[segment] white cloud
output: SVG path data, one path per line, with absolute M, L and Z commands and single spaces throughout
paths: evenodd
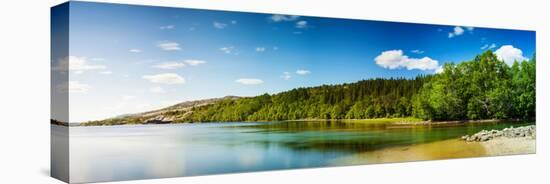
M 423 54 L 425 51 L 420 50 L 416 49 L 417 50 L 411 50 L 412 53 L 419 54 Z
M 384 68 L 392 69 L 405 68 L 409 70 L 417 69 L 422 70 L 436 70 L 440 67 L 437 60 L 434 60 L 428 57 L 418 58 L 409 58 L 408 56 L 404 55 L 402 50 L 388 50 L 390 51 L 385 51 L 375 58 L 376 64 Z
M 93 70 L 99 70 L 106 69 L 106 66 L 102 65 L 99 65 L 89 64 L 86 57 L 68 56 L 58 61 L 58 64 L 52 68 L 52 70 L 57 71 L 65 72 L 68 68 L 68 70 L 76 73 L 76 74 L 80 74 L 84 72 L 84 71 Z
M 449 38 L 453 38 L 453 37 L 462 35 L 464 33 L 464 29 L 462 27 L 458 26 L 456 26 L 455 28 L 454 26 L 453 32 L 449 32 L 448 35 Z
M 69 81 L 68 83 L 66 82 L 62 84 L 56 86 L 56 89 L 58 93 L 68 93 L 66 92 L 73 93 L 80 93 L 84 94 L 88 92 L 91 88 L 91 86 L 87 84 L 80 83 L 79 81 Z
M 151 67 L 162 69 L 175 69 L 185 67 L 186 65 L 195 66 L 199 65 L 204 64 L 207 62 L 202 60 L 198 60 L 188 59 L 190 60 L 185 60 L 182 62 L 167 62 L 154 65 Z
M 179 75 L 174 73 L 161 73 L 163 74 L 149 75 L 144 75 L 143 78 L 144 79 L 148 80 L 153 83 L 168 84 L 181 84 L 185 83 L 185 79 Z
M 233 20 L 232 19 L 231 24 L 237 24 L 237 21 L 235 20 Z
M 285 80 L 289 80 L 291 78 L 291 74 L 288 72 L 283 72 L 283 75 L 280 77 Z
M 69 56 L 68 62 L 69 64 L 69 70 L 74 71 L 94 70 L 104 69 L 107 68 L 103 65 L 97 65 L 89 64 L 86 59 L 87 58 L 83 57 Z
M 227 24 L 214 21 L 213 24 L 214 27 L 218 29 L 223 29 L 227 27 Z
M 258 85 L 263 83 L 264 81 L 259 79 L 251 78 L 243 78 L 235 80 L 235 82 L 245 85 Z
M 302 20 L 297 22 L 296 23 L 296 28 L 304 29 L 308 27 L 308 25 L 307 21 Z
M 142 51 L 139 49 L 130 49 L 129 52 L 135 53 L 139 53 Z
M 150 88 L 150 92 L 155 93 L 165 93 L 165 92 L 164 88 L 156 86 L 157 87 L 154 87 Z
M 506 64 L 511 65 L 516 61 L 520 62 L 523 61 L 528 60 L 528 58 L 523 56 L 523 54 L 521 50 L 512 46 L 513 45 L 504 45 L 502 46 L 494 52 L 499 60 L 504 61 Z
M 157 45 L 157 47 L 161 48 L 163 50 L 170 51 L 174 51 L 181 50 L 179 43 L 174 42 L 162 41 L 164 42 L 159 42 Z
M 489 50 L 497 47 L 495 43 L 491 43 L 493 44 L 486 44 L 484 45 L 479 49 L 484 50 L 489 49 Z
M 301 75 L 307 75 L 311 73 L 309 70 L 305 70 L 301 69 L 299 70 L 298 71 L 297 69 L 296 74 Z
M 453 28 L 453 32 L 449 32 L 448 35 L 449 38 L 452 38 L 458 36 L 463 35 L 466 30 L 470 32 L 471 33 L 473 32 L 475 28 L 473 27 L 464 27 L 456 26 Z
M 154 65 L 151 67 L 162 69 L 175 69 L 180 68 L 185 66 L 185 64 L 180 62 L 165 62 L 167 63 L 156 64 L 158 65 Z
M 161 26 L 160 29 L 163 30 L 174 29 L 175 27 L 175 25 L 164 25 L 166 26 Z
M 233 46 L 229 46 L 227 47 L 223 47 L 219 49 L 221 51 L 227 54 L 229 54 L 233 53 L 234 48 Z
M 184 62 L 192 66 L 196 66 L 201 64 L 205 64 L 206 62 L 207 61 L 199 60 L 185 60 Z
M 257 52 L 264 52 L 265 51 L 265 47 L 256 47 L 255 50 Z
M 298 19 L 299 17 L 300 16 L 288 15 L 284 15 L 276 14 L 271 16 L 270 15 L 270 19 L 275 22 L 288 21 L 294 21 Z

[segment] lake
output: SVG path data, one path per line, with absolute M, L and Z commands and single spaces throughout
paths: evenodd
M 70 180 L 75 183 L 175 177 L 228 173 L 316 167 L 347 165 L 337 161 L 343 158 L 349 158 L 362 153 L 398 146 L 419 144 L 458 138 L 463 135 L 475 133 L 483 129 L 502 129 L 506 127 L 533 124 L 525 122 L 491 123 L 472 123 L 445 125 L 399 126 L 381 123 L 357 123 L 331 122 L 320 122 L 222 123 L 181 124 L 74 127 L 70 127 Z M 58 131 L 59 127 L 52 124 L 52 132 Z M 370 159 L 367 157 L 358 157 L 358 159 Z M 52 134 L 59 136 L 63 134 Z

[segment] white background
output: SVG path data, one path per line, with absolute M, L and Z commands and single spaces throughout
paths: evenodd
M 182 183 L 255 183 L 389 183 L 477 183 L 539 183 L 548 182 L 550 170 L 549 160 L 550 152 L 548 142 L 550 132 L 549 119 L 549 84 L 545 80 L 550 78 L 550 72 L 548 52 L 550 33 L 550 21 L 549 6 L 542 0 L 489 1 L 473 0 L 450 1 L 436 0 L 377 0 L 373 1 L 347 0 L 258 0 L 253 1 L 237 0 L 159 0 L 152 2 L 145 0 L 102 0 L 106 2 L 114 2 L 229 10 L 350 18 L 458 25 L 537 30 L 537 36 L 537 155 L 530 155 L 420 162 L 312 169 L 206 176 L 169 179 L 145 180 L 119 183 L 165 183 L 169 184 Z M 63 183 L 49 177 L 49 46 L 49 8 L 64 1 L 58 0 L 14 1 L 1 1 L 0 32 L 0 116 L 2 119 L 0 129 L 0 183 L 19 183 L 38 184 Z

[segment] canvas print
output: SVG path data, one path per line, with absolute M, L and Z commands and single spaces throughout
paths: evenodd
M 51 96 L 52 100 L 51 132 L 52 136 L 52 176 L 69 183 L 79 183 L 192 176 L 244 172 L 402 162 L 536 153 L 536 125 L 536 56 L 535 31 L 448 25 L 440 25 L 273 14 L 85 2 L 72 1 L 52 8 Z

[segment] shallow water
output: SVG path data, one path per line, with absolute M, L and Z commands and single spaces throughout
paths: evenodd
M 241 123 L 218 123 L 184 124 L 111 126 L 85 127 L 70 127 L 70 182 L 90 182 L 187 176 L 297 168 L 319 167 L 333 165 L 335 161 L 362 153 L 397 146 L 412 145 L 450 139 L 477 132 L 483 129 L 501 129 L 505 127 L 533 124 L 527 122 L 487 123 L 420 126 L 398 126 L 378 123 L 374 124 L 341 122 L 288 122 L 254 123 L 245 122 Z M 364 155 L 358 159 L 370 159 Z

